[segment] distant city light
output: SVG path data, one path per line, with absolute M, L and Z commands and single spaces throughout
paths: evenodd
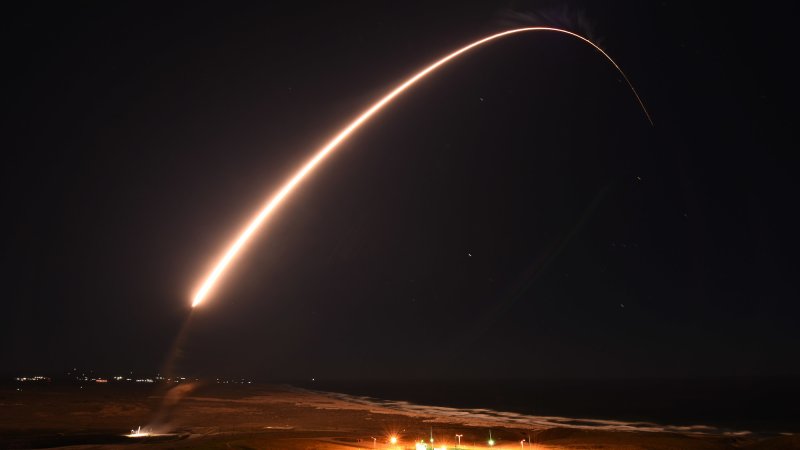
M 16 377 L 15 379 L 16 381 L 25 382 L 30 382 L 35 381 L 33 382 L 43 381 L 50 382 L 51 378 L 50 377 L 42 376 L 31 376 L 29 377 Z
M 79 371 L 75 368 L 65 373 L 65 380 L 79 383 L 82 390 L 84 387 L 84 383 L 88 383 L 104 385 L 126 383 L 149 384 L 162 383 L 173 384 L 199 382 L 200 378 L 183 376 L 165 377 L 159 374 L 154 376 L 144 376 L 131 372 L 127 375 L 103 375 L 97 374 L 93 371 Z M 16 382 L 23 382 L 27 383 L 36 382 L 52 382 L 53 378 L 46 376 L 39 375 L 31 376 L 17 376 L 13 378 Z M 229 379 L 217 378 L 214 380 L 218 384 L 230 384 L 253 385 L 255 381 L 244 378 Z

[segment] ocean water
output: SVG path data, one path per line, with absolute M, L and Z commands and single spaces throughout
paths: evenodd
M 800 433 L 800 376 L 774 378 L 739 378 L 600 380 L 535 380 L 407 381 L 330 381 L 320 380 L 292 384 L 307 389 L 344 394 L 355 400 L 406 409 L 422 405 L 455 409 L 478 414 L 486 414 L 513 420 L 535 420 L 530 417 L 557 417 L 554 425 L 602 426 L 611 422 L 644 425 L 657 424 L 659 429 L 680 431 L 684 429 L 711 430 L 715 432 L 734 433 L 746 431 L 761 433 Z

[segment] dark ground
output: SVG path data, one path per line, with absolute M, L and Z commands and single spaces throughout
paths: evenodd
M 400 448 L 410 448 L 414 440 L 427 436 L 431 426 L 440 443 L 457 433 L 464 435 L 462 443 L 484 445 L 486 427 L 441 422 L 436 413 L 413 416 L 354 404 L 325 395 L 283 386 L 229 386 L 209 385 L 199 388 L 181 401 L 166 421 L 173 436 L 134 442 L 119 436 L 151 420 L 162 399 L 154 386 L 87 385 L 82 388 L 77 385 L 46 384 L 35 386 L 26 385 L 21 391 L 7 387 L 0 390 L 0 448 L 42 448 L 68 446 L 72 448 L 206 448 L 210 449 L 251 448 L 319 449 L 372 448 L 372 436 L 386 437 L 389 432 L 400 432 L 402 440 Z M 534 430 L 517 427 L 492 427 L 493 435 L 498 441 L 498 448 L 517 448 L 520 439 L 533 432 L 536 448 L 717 449 L 730 448 L 753 449 L 780 448 L 798 448 L 800 441 L 797 436 L 777 435 L 707 436 L 670 433 L 612 432 L 569 428 L 565 427 Z M 388 445 L 377 442 L 383 449 Z

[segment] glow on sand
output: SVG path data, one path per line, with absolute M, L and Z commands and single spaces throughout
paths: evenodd
M 146 431 L 142 431 L 141 426 L 135 430 L 131 430 L 131 433 L 126 435 L 128 437 L 143 437 L 150 436 L 150 433 Z
M 312 170 L 354 132 L 394 99 L 407 90 L 413 85 L 453 59 L 471 50 L 500 38 L 526 32 L 542 31 L 559 33 L 571 36 L 580 40 L 597 50 L 611 63 L 624 79 L 636 98 L 648 121 L 652 124 L 651 118 L 642 101 L 629 79 L 617 64 L 608 54 L 592 41 L 578 34 L 562 29 L 547 27 L 527 27 L 508 30 L 481 39 L 463 47 L 445 56 L 409 78 L 373 104 L 345 127 L 326 144 L 290 178 L 250 221 L 211 270 L 195 293 L 192 302 L 192 307 L 196 307 L 206 299 L 210 291 L 236 256 L 275 209 Z
M 144 438 L 153 436 L 157 436 L 152 433 L 146 429 L 143 430 L 141 426 L 140 425 L 137 429 L 133 430 L 132 429 L 130 434 L 123 435 L 130 438 Z
M 143 428 L 140 426 L 136 429 L 132 429 L 130 433 L 122 436 L 132 438 L 166 438 L 178 436 L 176 434 L 155 432 L 149 428 Z

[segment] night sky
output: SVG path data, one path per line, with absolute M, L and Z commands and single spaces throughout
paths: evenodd
M 189 312 L 190 297 L 216 258 L 273 191 L 334 132 L 395 83 L 454 48 L 513 25 L 554 23 L 594 37 L 628 74 L 655 119 L 652 128 L 618 74 L 593 48 L 563 35 L 532 33 L 502 40 L 464 57 L 416 87 L 339 150 L 281 207 L 205 304 L 192 313 L 178 367 L 187 373 L 277 379 L 548 377 L 677 377 L 800 374 L 798 312 L 798 158 L 795 132 L 798 78 L 792 13 L 760 2 L 740 9 L 727 2 L 630 1 L 608 2 L 452 2 L 426 6 L 397 2 L 307 4 L 92 2 L 35 3 L 5 10 L 2 193 L 2 293 L 0 373 L 58 373 L 75 366 L 104 371 L 158 371 Z

